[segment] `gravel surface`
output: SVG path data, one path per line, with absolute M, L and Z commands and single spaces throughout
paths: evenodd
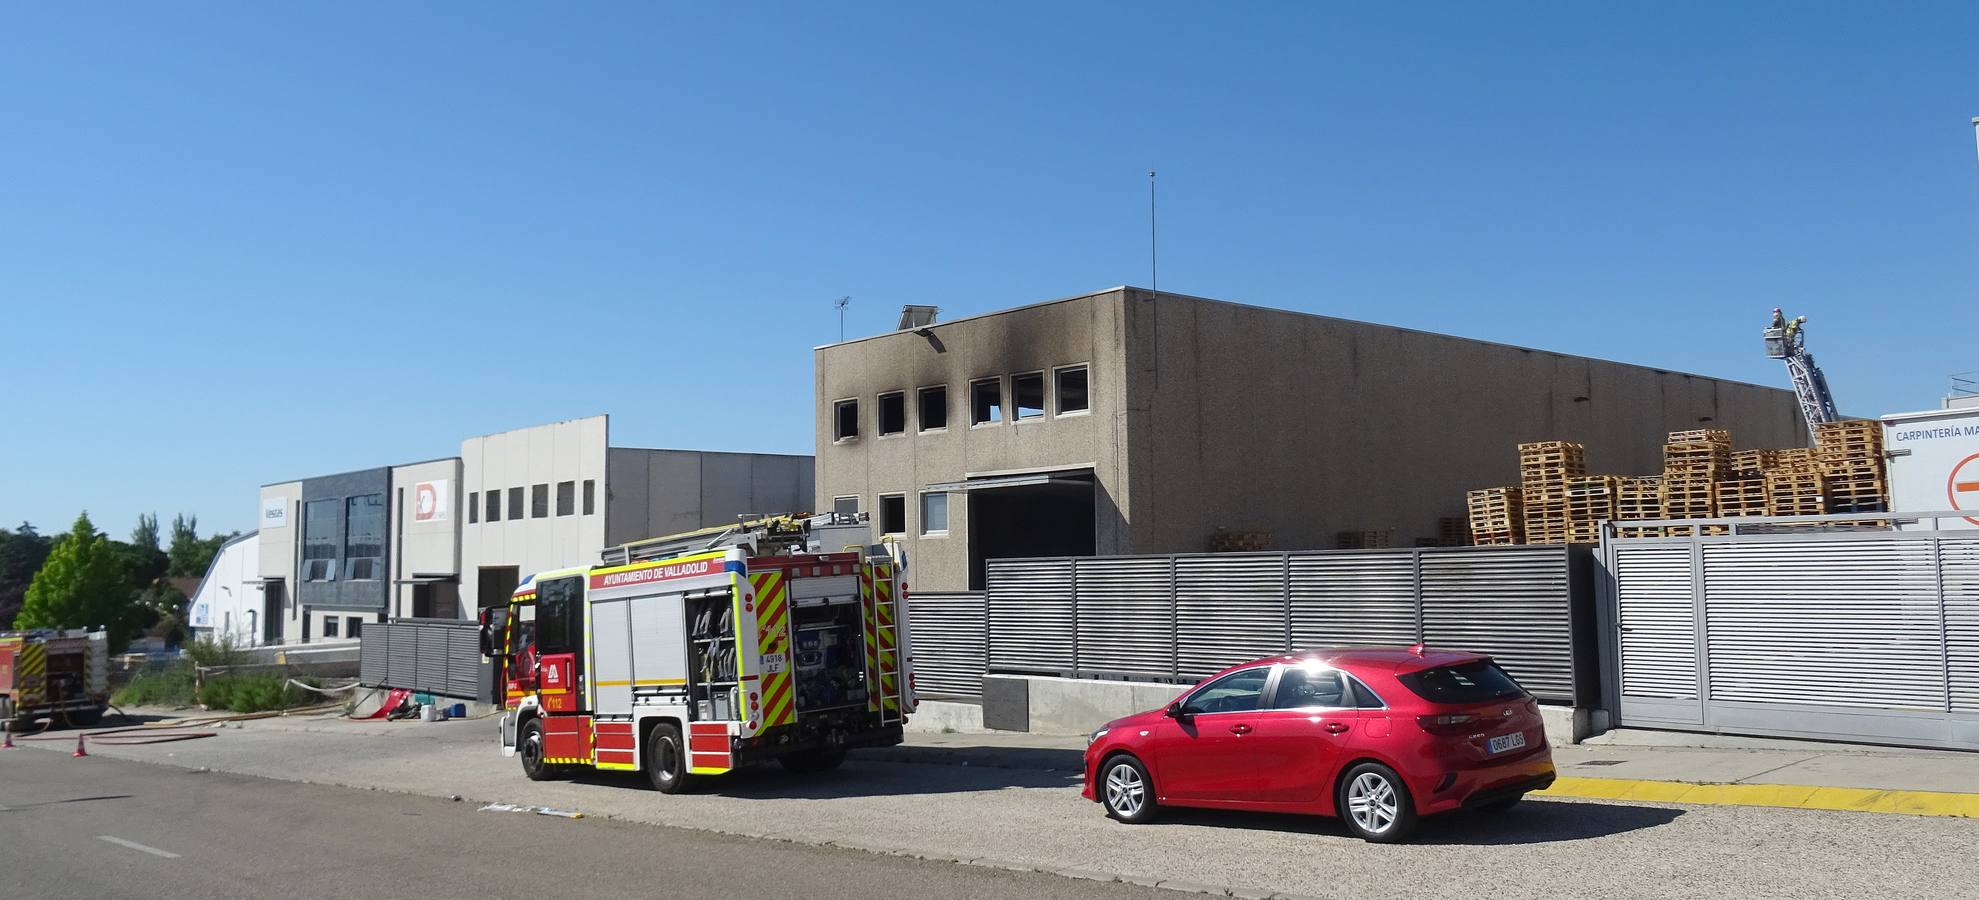
M 1173 811 L 1154 825 L 1127 828 L 1105 818 L 1065 773 L 856 760 L 831 775 L 799 778 L 773 770 L 739 773 L 694 796 L 659 796 L 637 778 L 593 775 L 566 782 L 529 783 L 514 760 L 500 757 L 489 721 L 436 724 L 251 723 L 208 740 L 142 747 L 103 747 L 95 754 L 263 776 L 433 795 L 562 807 L 633 821 L 959 859 L 985 858 L 1028 867 L 1094 870 L 1139 879 L 1173 879 L 1324 897 L 1385 895 L 1478 897 L 1979 898 L 1979 821 L 1854 813 L 1533 799 L 1501 816 L 1460 814 L 1429 820 L 1411 845 L 1374 847 L 1347 836 L 1335 821 L 1266 815 Z

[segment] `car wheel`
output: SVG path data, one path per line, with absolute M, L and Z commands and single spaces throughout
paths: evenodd
M 523 726 L 518 744 L 517 752 L 526 776 L 533 781 L 549 780 L 557 775 L 557 768 L 548 764 L 545 760 L 544 731 L 540 719 L 531 719 Z
M 1337 800 L 1338 814 L 1352 832 L 1369 842 L 1388 843 L 1401 841 L 1413 831 L 1417 821 L 1417 815 L 1406 785 L 1393 770 L 1379 763 L 1365 762 L 1350 768 L 1340 781 Z
M 846 760 L 845 750 L 833 750 L 815 749 L 778 757 L 778 761 L 786 771 L 796 774 L 810 774 L 830 771 L 835 769 Z
M 1480 805 L 1474 808 L 1479 811 L 1489 813 L 1501 813 L 1509 810 L 1516 806 L 1524 798 L 1523 793 L 1511 797 Z
M 1156 809 L 1155 794 L 1151 780 L 1144 766 L 1134 757 L 1123 754 L 1111 758 L 1101 767 L 1100 788 L 1102 803 L 1110 817 L 1127 824 L 1141 824 L 1153 819 Z
M 649 733 L 646 752 L 645 769 L 654 788 L 665 794 L 680 794 L 692 791 L 698 779 L 689 772 L 687 755 L 678 726 L 663 722 L 656 725 Z

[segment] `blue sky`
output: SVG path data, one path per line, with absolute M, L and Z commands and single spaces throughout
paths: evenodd
M 850 335 L 889 329 L 901 303 L 937 303 L 949 318 L 1148 279 L 1146 170 L 1160 170 L 1162 288 L 1786 386 L 1784 369 L 1761 356 L 1757 331 L 1774 304 L 1811 316 L 1811 341 L 1846 411 L 1868 414 L 1933 407 L 1950 372 L 1979 369 L 1979 173 L 1970 118 L 1979 114 L 1979 4 L 1902 4 L 1903 15 L 1824 4 L 1353 5 L 1059 4 L 749 6 L 725 4 L 249 4 L 10 5 L 0 11 L 0 306 L 6 377 L 0 392 L 0 522 L 61 530 L 80 508 L 121 536 L 141 511 L 196 513 L 208 527 L 249 527 L 261 483 L 455 454 L 462 436 L 608 411 L 616 445 L 810 452 L 812 347 L 837 335 L 833 297 L 851 295 Z M 700 396 L 729 388 L 736 413 L 712 416 Z

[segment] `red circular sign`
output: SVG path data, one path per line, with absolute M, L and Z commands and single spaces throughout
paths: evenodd
M 1965 458 L 1953 466 L 1947 480 L 1947 494 L 1951 509 L 1959 511 L 1979 510 L 1979 452 Z M 1965 520 L 1979 526 L 1979 518 L 1966 515 Z M 1960 504 L 1961 495 L 1966 495 L 1969 506 Z

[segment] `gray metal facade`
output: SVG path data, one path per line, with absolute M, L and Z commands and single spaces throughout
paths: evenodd
M 380 611 L 386 607 L 390 595 L 391 549 L 389 543 L 391 468 L 384 467 L 302 480 L 301 527 L 296 529 L 299 559 L 307 554 L 314 528 L 324 528 L 333 539 L 335 550 L 331 577 L 310 580 L 307 559 L 301 559 L 301 573 L 296 586 L 296 599 L 304 608 L 321 610 Z M 350 578 L 347 504 L 351 498 L 379 494 L 384 500 L 386 530 L 371 578 Z M 312 502 L 324 502 L 332 517 L 311 522 L 310 513 Z
M 492 701 L 491 666 L 480 654 L 477 624 L 468 621 L 400 619 L 366 625 L 360 637 L 360 682 L 367 686 L 403 689 L 462 699 Z
M 1002 560 L 991 561 L 984 601 L 986 671 L 1188 682 L 1250 659 L 1298 650 L 1337 646 L 1426 644 L 1490 653 L 1541 699 L 1561 701 L 1595 697 L 1591 667 L 1576 667 L 1576 633 L 1591 637 L 1591 597 L 1583 579 L 1575 578 L 1574 552 L 1559 546 L 1534 546 Z M 916 594 L 911 605 L 919 673 L 961 664 L 941 657 L 966 641 L 966 625 L 924 618 L 926 595 Z
M 1755 522 L 1724 536 L 1608 539 L 1601 548 L 1598 611 L 1610 707 L 1619 725 L 1971 749 L 1979 749 L 1979 536 L 1969 531 L 1923 530 L 1816 533 L 1749 533 Z
M 940 698 L 951 697 L 972 698 L 981 696 L 982 678 L 986 670 L 987 625 L 985 618 L 985 597 L 983 592 L 916 593 L 909 597 L 908 615 L 911 629 L 914 672 L 917 693 L 924 697 Z

